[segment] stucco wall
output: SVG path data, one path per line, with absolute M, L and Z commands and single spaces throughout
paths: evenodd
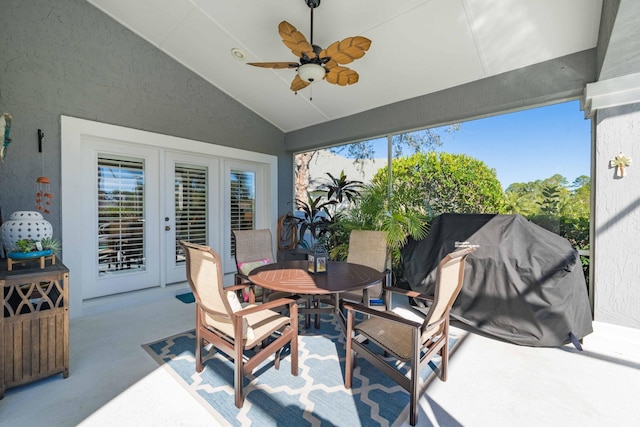
M 640 103 L 598 111 L 596 116 L 595 153 L 595 176 L 591 187 L 596 196 L 595 207 L 592 218 L 595 235 L 593 248 L 594 266 L 595 301 L 594 314 L 595 320 L 631 327 L 640 328 Z M 608 162 L 621 152 L 632 158 L 635 162 L 627 169 L 625 178 L 615 177 L 615 168 L 610 168 Z
M 13 211 L 33 209 L 35 202 L 35 179 L 43 173 L 51 179 L 54 198 L 51 213 L 47 217 L 54 226 L 54 237 L 60 237 L 60 115 L 70 116 L 276 155 L 285 171 L 279 175 L 282 212 L 286 210 L 291 196 L 291 157 L 283 149 L 284 136 L 281 131 L 88 3 L 83 0 L 3 0 L 0 9 L 0 112 L 10 112 L 13 116 L 12 139 L 7 158 L 0 166 L 0 207 L 5 220 Z M 37 128 L 45 132 L 44 153 L 38 153 Z

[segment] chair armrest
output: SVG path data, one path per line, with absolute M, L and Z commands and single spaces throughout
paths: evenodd
M 241 273 L 234 273 L 234 281 L 235 285 L 234 286 L 238 287 L 237 290 L 247 288 L 249 295 L 249 303 L 255 303 L 255 290 L 256 286 L 248 278 L 248 276 Z
M 211 310 L 206 307 L 199 304 L 197 304 L 197 308 L 210 315 L 215 316 L 223 316 L 225 317 L 229 315 L 225 312 L 222 312 Z
M 265 310 L 279 307 L 287 305 L 294 305 L 298 303 L 295 300 L 290 298 L 280 298 L 275 300 L 263 303 L 262 304 L 245 308 L 234 313 L 237 316 L 246 316 L 246 315 Z
M 243 284 L 244 285 L 233 285 L 224 287 L 224 290 L 227 291 L 238 291 L 243 290 L 248 286 Z
M 433 303 L 433 297 L 428 295 L 413 291 L 396 287 L 390 286 L 385 288 L 385 290 L 394 293 L 404 295 L 408 297 L 417 298 L 425 300 Z
M 360 304 L 345 303 L 343 307 L 347 310 L 357 312 L 368 315 L 372 317 L 376 317 L 399 323 L 416 328 L 422 327 L 422 323 L 417 322 L 407 319 L 396 314 L 392 312 L 386 311 L 378 311 Z
M 234 273 L 234 281 L 236 285 L 245 284 L 245 286 L 252 285 L 254 284 L 250 282 L 248 278 L 248 275 L 242 274 L 244 273 L 236 272 L 238 273 Z

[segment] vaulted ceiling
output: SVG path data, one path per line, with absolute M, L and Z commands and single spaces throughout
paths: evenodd
M 325 48 L 335 41 L 358 35 L 372 39 L 371 47 L 364 57 L 347 65 L 360 75 L 359 83 L 347 86 L 338 86 L 319 80 L 296 94 L 289 89 L 295 74 L 293 69 L 274 70 L 249 66 L 245 62 L 298 61 L 278 35 L 278 24 L 286 19 L 310 40 L 310 9 L 303 0 L 87 0 L 94 5 L 283 131 L 288 132 L 350 115 L 388 104 L 438 91 L 595 47 L 598 40 L 602 0 L 321 0 L 320 6 L 314 10 L 313 42 Z M 245 60 L 238 60 L 231 52 L 235 47 L 245 53 Z

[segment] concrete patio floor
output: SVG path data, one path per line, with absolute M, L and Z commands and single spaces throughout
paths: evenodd
M 640 406 L 637 401 L 640 390 L 640 330 L 619 327 L 595 322 L 595 332 L 584 339 L 582 353 L 570 345 L 559 348 L 536 348 L 516 346 L 468 333 L 451 356 L 448 382 L 431 381 L 421 399 L 419 426 L 640 426 Z M 207 426 L 218 425 L 213 416 L 146 353 L 141 345 L 194 327 L 194 304 L 183 303 L 174 298 L 175 290 L 165 290 L 161 298 L 149 298 L 149 303 L 125 306 L 116 304 L 107 309 L 93 310 L 94 314 L 70 320 L 70 376 L 66 379 L 58 375 L 27 385 L 8 390 L 0 404 L 0 426 Z M 394 426 L 408 425 L 407 418 Z

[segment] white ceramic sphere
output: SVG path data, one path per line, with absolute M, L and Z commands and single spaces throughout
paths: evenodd
M 37 211 L 18 211 L 11 214 L 10 218 L 0 226 L 0 235 L 4 248 L 10 252 L 16 250 L 16 241 L 23 239 L 30 239 L 38 241 L 45 237 L 52 237 L 52 227 L 49 221 L 45 220 L 42 214 Z

